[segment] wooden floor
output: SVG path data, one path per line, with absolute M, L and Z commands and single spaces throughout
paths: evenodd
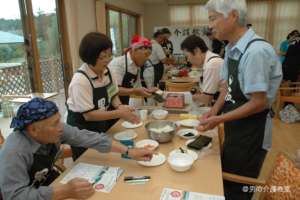
M 273 122 L 273 133 L 272 148 L 267 155 L 259 178 L 266 179 L 270 173 L 271 170 L 275 159 L 276 153 L 281 152 L 279 151 L 286 153 L 293 160 L 297 149 L 300 149 L 300 123 L 288 124 L 282 122 L 278 119 L 274 119 Z

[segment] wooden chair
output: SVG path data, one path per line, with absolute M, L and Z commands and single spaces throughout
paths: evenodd
M 276 107 L 275 112 L 277 117 L 279 116 L 279 112 L 285 102 L 300 104 L 300 82 L 284 82 L 280 87 L 278 93 L 276 103 Z
M 254 178 L 242 176 L 225 172 L 222 173 L 223 179 L 229 181 L 233 182 L 252 186 L 256 186 L 258 191 L 255 195 L 255 199 L 260 200 L 280 200 L 284 199 L 289 200 L 295 200 L 300 199 L 300 171 L 287 155 L 281 152 L 276 154 L 276 160 L 273 165 L 273 169 L 272 169 L 270 174 L 266 180 L 258 178 Z M 219 138 L 221 150 L 222 151 L 224 139 L 224 132 L 223 125 L 219 125 Z M 258 190 L 258 186 L 262 190 L 260 191 Z
M 167 80 L 166 83 L 166 89 L 167 91 L 178 92 L 184 92 L 191 91 L 191 89 L 195 86 L 195 82 L 174 82 Z

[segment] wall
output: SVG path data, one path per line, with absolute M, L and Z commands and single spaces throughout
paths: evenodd
M 63 2 L 65 3 L 67 23 L 68 32 L 70 47 L 71 54 L 73 67 L 73 72 L 79 67 L 81 63 L 80 59 L 78 55 L 78 50 L 80 42 L 82 38 L 86 33 L 97 30 L 96 16 L 96 0 L 66 0 Z M 135 0 L 97 0 L 97 1 L 101 1 L 128 10 L 142 15 L 144 12 L 144 6 L 141 1 Z M 105 24 L 104 22 L 99 24 Z M 142 28 L 143 31 L 143 25 Z
M 92 31 L 96 31 L 95 5 L 95 1 L 93 0 L 64 0 L 66 12 L 67 24 L 67 25 L 71 55 L 73 67 L 73 71 L 75 71 L 79 67 L 81 63 L 80 59 L 78 55 L 78 50 L 81 39 L 85 34 Z
M 160 3 L 158 4 L 147 4 L 145 5 L 144 20 L 144 35 L 149 38 L 151 38 L 153 34 L 154 27 L 161 26 L 169 26 L 170 24 L 168 9 L 168 4 L 166 3 Z

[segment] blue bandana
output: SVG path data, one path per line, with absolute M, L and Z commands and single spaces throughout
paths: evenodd
M 33 99 L 26 103 L 20 106 L 20 107 L 17 112 L 17 114 L 12 120 L 10 127 L 13 128 L 21 130 L 25 128 L 26 126 L 31 124 L 34 122 L 49 118 L 58 112 L 58 109 L 55 103 L 52 102 L 41 98 L 33 98 Z

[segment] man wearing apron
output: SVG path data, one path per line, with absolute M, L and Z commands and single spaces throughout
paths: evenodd
M 89 197 L 94 193 L 94 189 L 91 183 L 84 179 L 78 178 L 72 179 L 66 184 L 55 186 L 48 186 L 59 176 L 59 171 L 56 169 L 54 164 L 61 154 L 60 145 L 62 143 L 89 148 L 93 148 L 98 151 L 103 153 L 114 152 L 127 154 L 131 158 L 139 160 L 150 160 L 153 152 L 145 148 L 141 149 L 130 148 L 112 140 L 107 135 L 79 129 L 60 122 L 60 117 L 57 106 L 53 102 L 40 98 L 34 98 L 20 107 L 17 112 L 11 123 L 11 128 L 14 128 L 14 132 L 9 135 L 0 151 L 0 158 L 1 162 L 0 169 L 0 197 L 4 200 L 14 199 L 17 200 L 28 200 L 33 199 L 37 200 L 64 199 L 85 199 Z
M 147 60 L 151 53 L 151 48 L 152 50 L 151 44 L 149 40 L 140 36 L 134 36 L 131 42 L 131 46 L 125 53 L 125 55 L 116 58 L 112 60 L 109 64 L 109 69 L 112 73 L 114 78 L 116 79 L 119 86 L 119 94 L 122 104 L 128 104 L 129 102 L 130 95 L 140 96 L 143 97 L 147 97 L 152 96 L 150 95 L 158 89 L 156 88 L 150 88 L 148 89 L 144 87 L 135 87 L 137 82 L 140 82 L 140 76 L 139 74 L 141 69 Z
M 214 99 L 216 100 L 219 92 L 220 72 L 221 68 L 223 64 L 223 59 L 218 55 L 210 51 L 205 43 L 203 39 L 195 35 L 191 35 L 186 38 L 181 44 L 181 48 L 187 57 L 189 62 L 191 62 L 194 67 L 199 67 L 203 66 L 203 78 L 200 77 L 199 84 L 200 91 L 193 95 L 193 101 L 203 103 L 207 106 L 211 105 Z
M 221 71 L 221 79 L 223 84 L 220 95 L 217 101 L 209 112 L 204 114 L 198 129 L 204 131 L 214 128 L 220 123 L 224 123 L 225 133 L 225 138 L 222 157 L 222 167 L 223 171 L 250 177 L 258 177 L 262 165 L 267 151 L 271 146 L 272 137 L 271 133 L 272 125 L 271 123 L 270 108 L 276 97 L 276 93 L 280 84 L 282 77 L 281 65 L 274 49 L 269 43 L 257 36 L 253 30 L 246 27 L 246 0 L 216 1 L 210 0 L 206 5 L 209 17 L 209 24 L 218 39 L 229 41 L 226 51 L 224 65 Z M 224 184 L 225 199 L 236 200 L 251 199 L 252 193 L 244 189 L 248 186 L 225 181 Z M 220 111 L 223 114 L 217 115 Z
M 111 59 L 111 51 L 112 43 L 108 37 L 99 33 L 89 33 L 81 41 L 79 53 L 81 58 L 84 62 L 78 71 L 75 73 L 69 86 L 69 96 L 67 102 L 68 112 L 67 123 L 80 129 L 85 129 L 101 133 L 106 132 L 112 124 L 110 120 L 121 118 L 134 122 L 138 122 L 139 120 L 137 116 L 132 113 L 133 109 L 131 108 L 122 106 L 118 96 L 118 88 L 116 83 L 113 79 L 111 73 L 107 67 L 107 66 Z M 72 146 L 72 156 L 75 161 L 86 149 L 84 148 Z
M 173 59 L 171 58 L 167 58 L 167 57 L 161 45 L 163 43 L 164 39 L 164 33 L 160 30 L 158 30 L 154 33 L 153 38 L 155 39 L 151 40 L 152 46 L 152 52 L 149 58 L 151 61 L 154 67 L 154 85 L 157 86 L 159 82 L 162 78 L 164 73 L 164 64 L 170 65 L 168 64 L 173 64 Z

